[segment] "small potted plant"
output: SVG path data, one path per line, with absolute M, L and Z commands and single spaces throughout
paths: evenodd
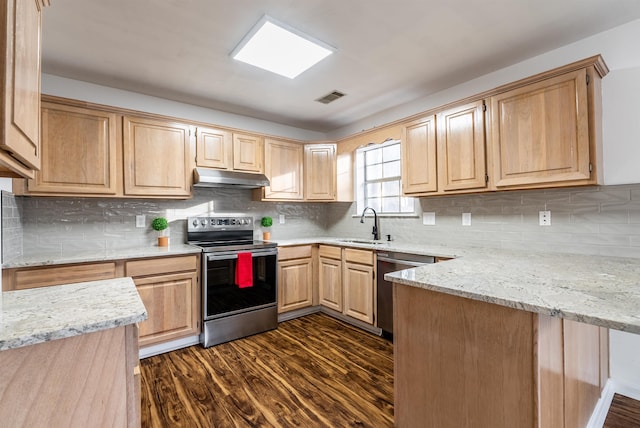
M 151 225 L 154 230 L 159 232 L 158 239 L 158 247 L 167 247 L 169 244 L 169 236 L 165 233 L 169 225 L 167 219 L 163 217 L 159 217 L 154 219 L 153 220 Z
M 261 226 L 266 230 L 263 230 L 263 240 L 267 241 L 270 240 L 270 229 L 268 229 L 272 226 L 273 222 L 273 221 L 272 217 L 264 216 L 266 217 L 262 217 L 261 222 Z

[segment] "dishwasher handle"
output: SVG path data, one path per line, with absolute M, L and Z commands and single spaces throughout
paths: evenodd
M 378 262 L 387 262 L 391 263 L 404 265 L 408 266 L 417 267 L 423 266 L 430 263 L 426 262 L 419 262 L 409 261 L 394 259 L 383 257 L 378 256 L 377 259 Z

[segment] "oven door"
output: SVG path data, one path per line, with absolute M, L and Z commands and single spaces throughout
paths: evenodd
M 264 250 L 254 250 L 205 253 L 203 267 L 203 299 L 204 321 L 276 305 L 277 267 L 277 248 L 271 248 Z M 239 252 L 250 252 L 252 256 L 253 286 L 241 288 L 235 283 L 235 275 Z

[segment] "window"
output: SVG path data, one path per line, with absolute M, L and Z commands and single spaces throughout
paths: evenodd
M 372 207 L 378 214 L 413 214 L 415 210 L 413 198 L 403 197 L 401 191 L 401 148 L 399 140 L 393 140 L 381 144 L 368 146 L 356 150 L 356 209 L 358 215 L 367 207 Z

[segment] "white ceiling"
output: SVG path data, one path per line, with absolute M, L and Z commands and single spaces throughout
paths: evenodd
M 397 106 L 621 24 L 640 18 L 640 0 L 630 0 L 262 0 L 53 0 L 43 14 L 43 72 L 156 96 L 321 132 L 331 131 L 383 110 Z M 264 13 L 337 48 L 337 52 L 293 80 L 285 78 L 231 59 L 229 53 Z M 313 100 L 335 90 L 348 95 L 326 106 Z

